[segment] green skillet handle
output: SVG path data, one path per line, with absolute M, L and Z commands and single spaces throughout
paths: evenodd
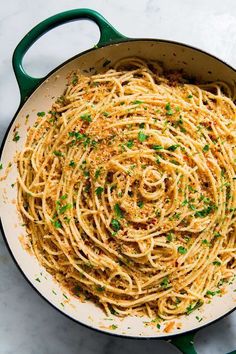
M 197 353 L 194 348 L 194 337 L 196 333 L 197 332 L 191 332 L 184 335 L 177 336 L 172 338 L 170 342 L 175 346 L 184 354 L 197 354 Z
M 85 19 L 94 21 L 98 26 L 100 30 L 100 39 L 96 47 L 100 47 L 107 44 L 126 40 L 127 38 L 114 29 L 100 13 L 90 9 L 74 9 L 54 15 L 43 21 L 34 27 L 21 41 L 16 48 L 13 55 L 13 67 L 19 87 L 21 96 L 21 105 L 45 78 L 33 78 L 26 73 L 22 65 L 22 61 L 25 54 L 35 41 L 48 31 L 62 24 L 76 20 Z

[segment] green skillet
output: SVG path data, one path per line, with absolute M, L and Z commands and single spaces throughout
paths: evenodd
M 98 13 L 89 9 L 76 9 L 57 14 L 47 19 L 36 26 L 25 36 L 16 48 L 13 57 L 13 66 L 19 86 L 21 97 L 21 103 L 7 131 L 1 147 L 1 163 L 5 166 L 12 161 L 12 166 L 6 180 L 1 183 L 0 200 L 1 230 L 9 250 L 16 264 L 27 280 L 44 299 L 58 310 L 75 321 L 90 328 L 103 332 L 118 336 L 141 339 L 161 339 L 168 340 L 186 354 L 196 354 L 193 343 L 193 339 L 197 330 L 212 323 L 233 311 L 235 307 L 236 294 L 233 290 L 233 285 L 229 286 L 229 292 L 222 298 L 217 298 L 197 312 L 180 319 L 182 325 L 180 329 L 175 329 L 169 334 L 145 324 L 148 318 L 128 317 L 122 320 L 114 316 L 112 329 L 108 325 L 103 311 L 90 302 L 83 303 L 68 294 L 69 299 L 62 307 L 63 295 L 64 291 L 38 263 L 35 258 L 24 250 L 19 240 L 18 235 L 26 234 L 18 215 L 15 204 L 10 202 L 16 198 L 16 189 L 9 186 L 16 181 L 17 171 L 14 161 L 14 156 L 17 150 L 21 150 L 26 140 L 27 128 L 35 123 L 37 111 L 49 111 L 54 98 L 61 95 L 65 87 L 67 73 L 78 68 L 86 72 L 93 73 L 103 68 L 105 61 L 112 63 L 124 57 L 134 56 L 161 61 L 167 69 L 183 69 L 190 75 L 204 81 L 223 80 L 229 83 L 236 79 L 236 73 L 235 69 L 210 54 L 185 44 L 167 40 L 153 39 L 133 39 L 125 37 L 116 30 Z M 82 19 L 88 19 L 95 22 L 100 30 L 100 38 L 98 43 L 91 49 L 77 55 L 55 69 L 43 78 L 33 78 L 26 73 L 22 65 L 22 61 L 26 52 L 39 37 L 55 27 L 67 22 Z M 11 140 L 17 125 L 21 139 L 16 143 Z M 196 319 L 196 315 L 202 318 L 201 323 Z

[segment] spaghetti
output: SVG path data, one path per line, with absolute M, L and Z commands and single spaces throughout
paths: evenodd
M 64 286 L 80 297 L 89 298 L 103 306 L 107 314 L 111 313 L 123 316 L 135 314 L 168 319 L 191 312 L 216 294 L 223 294 L 225 283 L 232 279 L 236 265 L 235 255 L 236 247 L 235 223 L 236 219 L 236 146 L 236 109 L 233 89 L 222 82 L 200 85 L 189 84 L 179 73 L 163 73 L 163 69 L 155 62 L 146 62 L 138 58 L 120 60 L 113 69 L 88 77 L 78 72 L 71 75 L 65 93 L 57 100 L 48 114 L 41 112 L 34 126 L 29 129 L 26 145 L 18 157 L 18 206 L 26 224 L 29 246 L 41 264 Z

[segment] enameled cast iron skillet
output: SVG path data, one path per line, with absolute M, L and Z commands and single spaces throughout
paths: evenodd
M 15 50 L 13 57 L 13 66 L 20 90 L 21 96 L 21 103 L 7 131 L 1 147 L 1 162 L 5 168 L 12 161 L 12 166 L 6 180 L 1 182 L 0 201 L 1 229 L 6 243 L 15 262 L 28 281 L 40 295 L 53 306 L 67 316 L 81 324 L 99 331 L 116 335 L 133 338 L 157 338 L 168 339 L 180 349 L 183 353 L 192 354 L 196 353 L 193 346 L 193 337 L 197 329 L 207 325 L 232 312 L 235 308 L 236 294 L 233 290 L 233 285 L 229 286 L 229 290 L 223 298 L 215 297 L 211 303 L 178 321 L 182 323 L 182 327 L 170 333 L 166 333 L 145 323 L 151 320 L 147 318 L 128 317 L 122 320 L 114 317 L 113 321 L 107 321 L 103 311 L 90 302 L 83 303 L 67 294 L 38 263 L 35 257 L 26 252 L 20 243 L 19 236 L 24 235 L 25 231 L 16 209 L 16 185 L 13 189 L 10 184 L 15 183 L 17 174 L 16 166 L 13 161 L 15 153 L 21 149 L 25 143 L 28 127 L 34 124 L 38 111 L 48 111 L 56 97 L 61 95 L 65 87 L 67 73 L 78 68 L 90 74 L 103 68 L 105 62 L 113 62 L 125 57 L 134 56 L 161 61 L 167 69 L 182 69 L 190 75 L 203 81 L 222 80 L 229 83 L 236 80 L 236 70 L 215 57 L 200 50 L 187 45 L 171 41 L 155 39 L 130 39 L 120 34 L 97 12 L 87 9 L 76 9 L 52 16 L 36 26 L 24 37 Z M 39 37 L 53 28 L 67 22 L 81 19 L 88 19 L 94 21 L 100 29 L 100 40 L 95 47 L 73 57 L 55 69 L 46 77 L 40 79 L 31 77 L 23 70 L 22 60 L 26 52 Z M 17 143 L 13 141 L 14 129 L 17 129 L 21 138 Z M 201 323 L 196 317 L 202 317 Z M 70 299 L 64 298 L 63 293 Z

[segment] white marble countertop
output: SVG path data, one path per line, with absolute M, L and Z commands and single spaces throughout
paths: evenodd
M 110 1 L 106 0 L 59 0 L 50 0 L 46 1 L 34 0 L 9 0 L 1 3 L 0 22 L 0 43 L 1 48 L 0 67 L 0 140 L 2 140 L 5 131 L 19 103 L 19 91 L 16 83 L 11 65 L 11 57 L 15 47 L 24 34 L 40 21 L 51 15 L 61 11 L 78 7 L 85 7 L 92 8 L 100 12 L 122 33 L 131 37 L 146 37 L 172 39 L 177 41 L 184 42 L 203 49 L 219 57 L 235 67 L 236 63 L 236 0 L 129 0 Z M 0 240 L 0 354 L 111 354 L 151 353 L 172 354 L 180 352 L 164 341 L 141 341 L 117 338 L 94 332 L 79 325 L 68 319 L 51 307 L 40 297 L 33 290 L 24 279 L 13 262 L 1 237 Z M 30 74 L 40 77 L 65 60 L 75 54 L 94 45 L 98 39 L 99 33 L 95 25 L 86 21 L 61 26 L 40 39 L 25 58 L 25 67 Z M 196 338 L 196 348 L 200 354 L 223 354 L 236 349 L 236 312 L 199 332 Z

